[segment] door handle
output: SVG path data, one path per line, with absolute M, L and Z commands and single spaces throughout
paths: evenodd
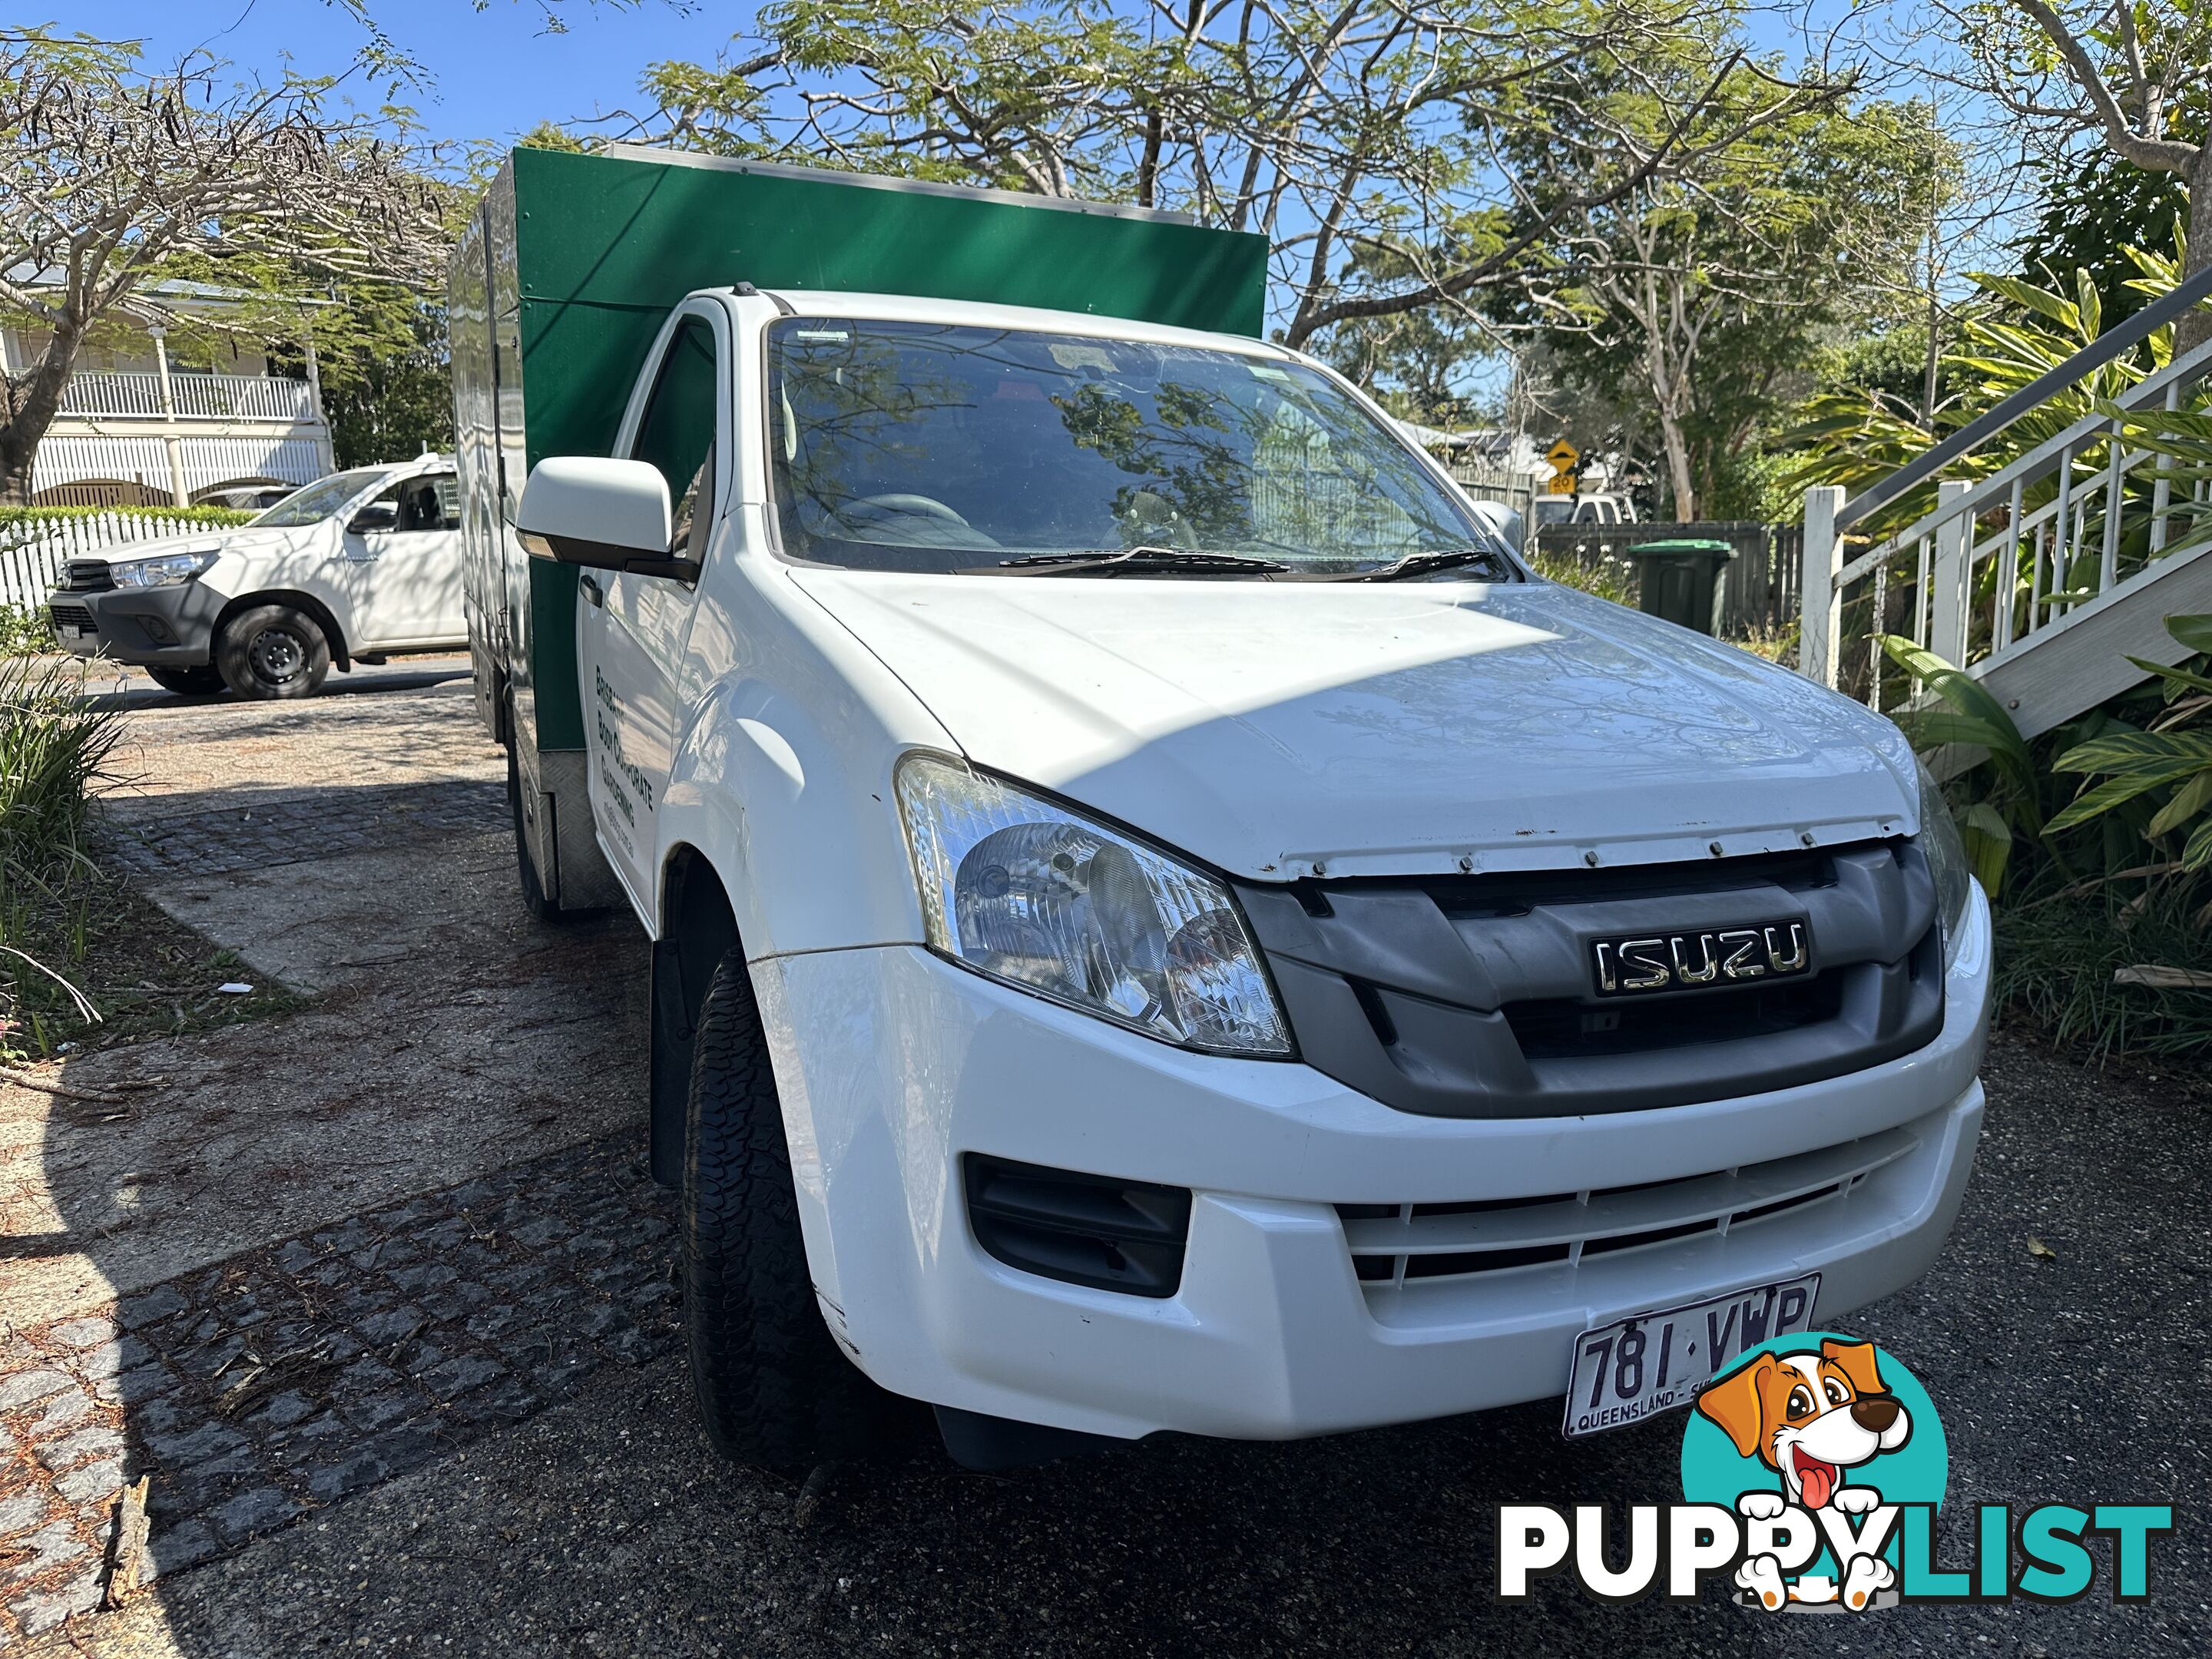
M 605 601 L 604 592 L 597 580 L 588 574 L 580 574 L 579 579 L 580 588 L 585 597 L 592 606 L 603 608 Z

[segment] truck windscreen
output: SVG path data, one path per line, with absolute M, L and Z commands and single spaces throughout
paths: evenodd
M 993 568 L 1010 560 L 1136 548 L 1241 556 L 1307 574 L 1379 566 L 1428 550 L 1491 545 L 1491 540 L 1405 444 L 1324 376 L 1295 362 L 1180 345 L 923 323 L 792 318 L 771 329 L 769 398 L 775 497 L 785 554 L 807 562 L 914 572 Z M 1226 558 L 1207 574 L 1235 574 Z

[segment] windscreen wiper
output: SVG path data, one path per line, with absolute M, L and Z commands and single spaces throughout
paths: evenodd
M 983 568 L 1012 574 L 1098 574 L 1188 573 L 1193 574 L 1280 574 L 1291 568 L 1278 562 L 1240 555 L 1141 545 L 1124 550 L 1084 550 L 1015 557 Z
M 1518 573 L 1505 557 L 1493 549 L 1475 547 L 1451 550 L 1428 550 L 1408 555 L 1391 562 L 1368 569 L 1317 576 L 1313 580 L 1373 582 L 1401 580 L 1468 566 L 1486 566 L 1492 575 L 1506 580 L 1516 580 Z

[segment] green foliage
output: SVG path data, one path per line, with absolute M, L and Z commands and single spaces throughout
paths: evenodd
M 1677 165 L 1579 216 L 1573 234 L 1531 253 L 1538 276 L 1488 301 L 1498 323 L 1534 331 L 1561 382 L 1644 410 L 1665 455 L 1676 516 L 1764 505 L 1771 494 L 1760 434 L 1813 388 L 1807 369 L 1816 343 L 1869 315 L 1905 263 L 1951 172 L 1951 152 L 1927 106 L 1861 99 L 1846 85 L 1817 79 L 1787 99 L 1777 93 L 1784 66 L 1747 58 L 1735 17 L 1722 9 L 1688 20 L 1655 40 L 1628 73 L 1583 70 L 1584 137 L 1516 158 L 1534 179 L 1529 215 L 1601 186 L 1662 143 L 1677 112 L 1712 87 L 1711 100 L 1681 142 Z M 1632 132 L 1636 141 L 1608 149 L 1596 135 Z
M 2022 279 L 2051 284 L 2075 272 L 2085 272 L 2099 295 L 2107 327 L 2124 321 L 2148 301 L 2134 283 L 2141 274 L 2124 250 L 2168 246 L 2186 237 L 2189 206 L 2188 185 L 2176 174 L 2143 170 L 2099 147 L 2084 154 L 2066 154 L 2036 164 L 2045 180 L 2045 203 L 2036 222 L 2017 243 Z M 2175 125 L 2174 137 L 2202 139 L 2203 122 L 2184 120 Z
M 2031 744 L 2022 742 L 2007 711 L 1977 681 L 1902 639 L 1889 638 L 1884 648 L 1929 694 L 1897 717 L 1924 756 L 1957 744 L 1988 751 L 1948 786 L 1970 858 L 1996 907 L 1998 1001 L 2064 1044 L 2086 1049 L 2091 1056 L 2212 1054 L 2212 994 L 2183 981 L 2196 975 L 2212 979 L 2212 914 L 2203 844 L 2212 841 L 2212 674 L 2203 654 L 2178 669 L 2139 662 L 2156 679 Z M 2212 651 L 2212 617 L 2172 617 L 2167 625 L 2178 641 L 2199 653 Z M 2179 970 L 2148 978 L 2138 972 L 2116 981 L 2122 969 Z M 2100 779 L 2067 799 L 2075 776 Z
M 90 520 L 122 512 L 134 518 L 152 518 L 187 528 L 197 526 L 234 526 L 246 522 L 255 515 L 249 511 L 207 506 L 129 507 L 0 505 L 0 545 L 18 544 L 36 537 L 41 526 L 76 520 Z
M 0 603 L 0 658 L 21 657 L 40 653 L 52 648 L 56 643 L 46 612 L 36 607 Z
M 342 78 L 283 73 L 266 82 L 239 83 L 204 50 L 191 50 L 166 69 L 144 66 L 139 42 L 56 40 L 50 30 L 32 27 L 0 35 L 0 321 L 21 331 L 30 349 L 9 368 L 0 408 L 0 499 L 27 499 L 34 456 L 84 346 L 119 328 L 165 324 L 181 362 L 243 338 L 301 352 L 310 338 L 340 369 L 353 341 L 374 338 L 440 282 L 463 201 L 455 185 L 418 166 L 410 112 L 390 106 L 368 113 L 339 91 Z
M 1633 609 L 1638 604 L 1638 585 L 1632 565 L 1626 560 L 1608 553 L 1588 561 L 1570 554 L 1549 552 L 1533 548 L 1526 556 L 1539 574 L 1551 580 Z
M 410 304 L 402 316 L 384 315 L 385 307 L 374 307 L 378 326 L 359 330 L 337 352 L 322 359 L 323 404 L 331 424 L 337 465 L 342 469 L 411 458 L 426 451 L 448 451 L 453 443 L 452 392 L 443 307 Z
M 2039 843 L 2053 868 L 2071 881 L 2082 865 L 2103 869 L 2102 882 L 2118 872 L 2169 867 L 2186 878 L 2212 866 L 2212 616 L 2178 615 L 2166 618 L 2169 634 L 2195 655 L 2176 667 L 2130 658 L 2154 681 L 2054 732 L 2038 749 L 2023 741 L 2005 708 L 1976 678 L 1902 637 L 1885 637 L 1881 647 L 1924 694 L 1895 715 L 1919 752 L 1929 755 L 1950 744 L 1986 753 L 1954 788 L 1966 802 L 1960 825 L 1988 891 L 1999 895 L 2008 860 L 2018 845 Z M 2097 779 L 2065 799 L 2065 778 Z
M 1885 636 L 1881 642 L 1884 653 L 1936 699 L 1911 704 L 1896 717 L 1917 750 L 1928 754 L 1951 745 L 1985 751 L 1992 777 L 1987 789 L 1959 803 L 1958 823 L 1967 854 L 1984 890 L 1994 900 L 2002 894 L 2016 841 L 2034 839 L 2044 829 L 2039 787 L 2032 753 L 2004 706 L 1973 678 L 1902 636 Z
M 1865 386 L 1814 396 L 1801 406 L 1798 422 L 1778 440 L 1805 458 L 1780 483 L 1793 495 L 1815 484 L 1838 484 L 1853 495 L 1899 468 L 2096 341 L 2106 323 L 2101 292 L 2089 271 L 2076 270 L 2069 289 L 1984 272 L 1973 276 L 1985 301 L 1962 319 L 1960 348 L 1947 356 L 1943 368 L 1955 395 L 1929 420 L 1880 387 Z M 1948 476 L 1970 479 L 1987 477 L 2093 412 L 2118 415 L 2116 400 L 2172 360 L 2174 334 L 2170 325 L 2069 391 L 2062 392 L 1958 462 Z M 2127 441 L 2173 455 L 2182 498 L 2194 478 L 2212 475 L 2212 428 L 2199 412 L 2185 408 L 2176 415 L 2147 410 L 2128 416 Z M 2182 249 L 2178 244 L 2170 256 L 2130 246 L 2121 251 L 2137 273 L 2127 287 L 2145 300 L 2169 293 L 2181 280 Z M 1912 522 L 1934 506 L 1936 487 L 1932 481 L 1886 508 L 1865 526 L 1876 534 Z M 2077 477 L 2085 482 L 2100 477 L 2108 458 L 2100 442 L 2085 445 L 2075 458 Z M 2045 478 L 2029 492 L 2025 505 L 2033 512 L 2055 495 L 2056 479 Z M 2138 517 L 2148 506 L 2149 476 L 2130 477 L 2136 495 L 2129 510 Z M 2200 386 L 2198 403 L 2212 396 Z
M 70 864 L 82 860 L 92 793 L 103 778 L 106 763 L 122 733 L 119 713 L 81 696 L 82 665 L 70 659 L 0 659 L 0 887 L 48 884 L 65 875 Z
M 1853 331 L 1816 343 L 1808 364 L 1816 397 L 1876 394 L 1894 408 L 1918 410 L 1925 392 L 1928 327 L 1924 319 L 1895 321 Z M 1938 400 L 1946 395 L 1948 387 L 1942 364 L 1938 363 Z
M 1999 909 L 1996 915 L 1995 994 L 2000 1007 L 2094 1060 L 2160 1056 L 2200 1063 L 2212 1050 L 2212 993 L 2201 988 L 2148 987 L 2118 978 L 2123 969 L 2146 964 L 2212 975 L 2212 939 L 2194 896 L 2178 889 L 2153 889 L 2137 900 L 2061 892 Z
M 1488 413 L 1469 384 L 1472 372 L 1502 348 L 1480 318 L 1463 306 L 1446 304 L 1340 323 L 1329 330 L 1309 348 L 1373 394 L 1398 417 L 1447 429 L 1459 428 L 1481 420 Z M 1380 243 L 1357 247 L 1342 276 L 1343 285 L 1354 288 L 1403 284 L 1416 280 L 1432 256 L 1407 244 Z M 1480 248 L 1459 237 L 1451 256 L 1455 263 L 1468 263 L 1494 251 L 1503 235 L 1502 216 L 1492 215 L 1480 231 Z
M 2212 867 L 2212 679 L 2203 669 L 2207 659 L 2200 654 L 2193 667 L 2168 667 L 2141 659 L 2129 659 L 2161 682 L 2164 706 L 2148 730 L 2118 730 L 2102 733 L 2069 748 L 2053 763 L 2057 772 L 2100 778 L 2049 823 L 2045 833 L 2054 834 L 2084 824 L 2156 793 L 2162 803 L 2141 827 L 2143 838 L 2170 854 L 2181 871 L 2192 873 Z M 2199 653 L 2212 653 L 2212 614 L 2168 617 L 2166 627 L 2177 641 Z

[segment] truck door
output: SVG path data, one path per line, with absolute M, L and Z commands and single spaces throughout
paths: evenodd
M 351 605 L 354 647 L 358 651 L 410 644 L 459 642 L 467 636 L 462 604 L 459 495 L 455 474 L 441 471 L 396 482 L 356 511 L 345 526 L 337 573 Z
M 585 706 L 591 801 L 600 843 L 645 916 L 653 912 L 658 862 L 657 812 L 671 770 L 677 726 L 678 679 L 695 603 L 692 587 L 673 579 L 586 570 L 579 609 L 579 655 Z M 667 482 L 674 515 L 672 553 L 704 561 L 715 503 L 715 474 L 725 357 L 713 323 L 706 314 L 685 314 L 667 338 L 626 455 L 654 465 Z

